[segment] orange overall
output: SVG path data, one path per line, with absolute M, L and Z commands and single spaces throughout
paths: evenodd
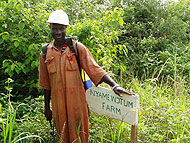
M 78 143 L 80 139 L 82 143 L 88 143 L 88 134 L 89 134 L 88 130 L 89 124 L 87 103 L 86 100 L 85 93 L 81 79 L 81 76 L 78 67 L 77 61 L 74 54 L 70 51 L 69 47 L 66 47 L 65 51 L 62 53 L 54 47 L 54 41 L 48 45 L 47 51 L 46 60 L 42 59 L 42 52 L 40 55 L 40 62 L 39 83 L 39 87 L 43 89 L 51 90 L 52 106 L 53 118 L 55 122 L 58 137 L 60 142 L 67 143 Z M 106 73 L 95 61 L 88 49 L 82 44 L 77 42 L 78 46 L 81 67 L 84 69 L 95 85 L 97 85 Z

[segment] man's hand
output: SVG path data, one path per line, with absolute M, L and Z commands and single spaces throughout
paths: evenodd
M 45 101 L 44 99 L 45 105 L 45 112 L 44 113 L 47 121 L 48 119 L 48 121 L 52 120 L 52 112 L 50 108 L 50 103 L 51 95 L 51 91 L 49 90 L 44 89 L 44 97 Z
M 115 86 L 117 87 L 113 88 L 113 90 L 115 93 L 116 94 L 120 96 L 121 97 L 123 96 L 121 95 L 122 93 L 130 95 L 134 95 L 136 94 L 128 91 L 127 91 L 121 87 L 119 86 Z
M 52 119 L 52 112 L 50 108 L 46 107 L 45 108 L 45 112 L 44 113 L 47 121 L 51 121 Z
M 107 83 L 108 84 L 112 87 L 112 89 L 115 93 L 116 94 L 120 96 L 121 97 L 123 96 L 121 95 L 122 93 L 130 95 L 135 95 L 135 93 L 130 93 L 132 92 L 127 91 L 121 87 L 107 74 L 106 75 L 105 74 L 101 80 L 97 85 L 102 83 L 103 82 Z

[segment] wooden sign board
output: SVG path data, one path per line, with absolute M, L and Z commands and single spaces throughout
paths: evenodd
M 87 93 L 86 97 L 87 101 L 93 112 L 95 112 L 101 115 L 104 115 L 115 119 L 120 120 L 127 123 L 131 125 L 137 125 L 138 123 L 138 112 L 139 96 L 137 95 L 133 95 L 133 96 L 125 94 L 122 95 L 122 97 L 120 97 L 113 92 L 113 90 L 101 87 L 94 87 L 94 86 L 87 90 L 86 95 Z

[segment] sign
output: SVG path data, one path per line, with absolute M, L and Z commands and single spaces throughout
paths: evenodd
M 115 119 L 120 120 L 127 123 L 131 125 L 137 125 L 138 123 L 138 112 L 139 96 L 137 95 L 133 95 L 133 96 L 125 94 L 122 94 L 122 97 L 119 97 L 119 96 L 115 94 L 113 90 L 101 87 L 94 87 L 94 86 L 87 90 L 86 94 L 86 99 L 93 112 L 95 112 L 101 115 L 104 115 Z

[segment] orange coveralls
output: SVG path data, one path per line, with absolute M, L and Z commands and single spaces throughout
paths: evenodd
M 88 111 L 86 99 L 82 81 L 81 80 L 81 76 L 78 67 L 77 61 L 74 54 L 70 50 L 68 46 L 62 54 L 58 49 L 56 49 L 54 45 L 54 41 L 49 44 L 47 49 L 47 53 L 45 62 L 42 56 L 42 52 L 40 55 L 40 62 L 39 83 L 39 87 L 43 89 L 51 90 L 52 105 L 52 109 L 53 117 L 56 127 L 58 137 L 60 142 L 67 143 L 73 143 L 71 142 L 78 143 L 79 141 L 79 136 L 80 134 L 80 139 L 82 143 L 88 143 L 88 137 L 89 133 L 88 130 L 89 126 Z M 95 85 L 97 85 L 106 73 L 95 61 L 88 49 L 83 45 L 77 41 L 78 47 L 81 67 L 84 69 Z M 75 42 L 73 40 L 73 45 Z M 76 45 L 75 48 L 76 53 Z

